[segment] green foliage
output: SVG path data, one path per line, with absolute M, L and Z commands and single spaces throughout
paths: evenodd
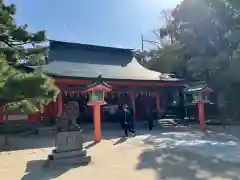
M 149 55 L 151 58 L 147 65 L 149 69 L 157 70 L 157 71 L 165 73 L 175 73 L 179 75 L 181 77 L 185 67 L 185 62 L 181 52 L 183 48 L 180 44 L 172 44 L 174 45 L 168 44 L 170 45 L 166 45 L 162 48 L 157 49 L 150 51 Z M 167 62 L 166 60 L 167 58 Z
M 165 39 L 170 39 L 166 44 L 162 44 L 160 48 L 159 47 L 152 51 L 151 59 L 148 63 L 149 67 L 155 70 L 182 75 L 186 80 L 204 80 L 217 92 L 223 94 L 230 104 L 232 104 L 231 108 L 239 112 L 240 104 L 236 105 L 236 100 L 234 97 L 238 96 L 239 92 L 233 89 L 234 86 L 236 90 L 236 84 L 240 84 L 240 73 L 239 69 L 240 61 L 239 51 L 240 43 L 240 0 L 183 0 L 172 12 L 170 20 L 168 20 L 166 26 L 160 28 L 160 38 Z
M 42 111 L 44 106 L 50 102 L 55 100 L 59 92 L 58 88 L 54 84 L 54 80 L 51 78 L 45 75 L 40 71 L 36 71 L 32 73 L 26 73 L 15 68 L 14 67 L 20 63 L 25 62 L 25 64 L 29 64 L 34 65 L 41 64 L 38 62 L 42 62 L 47 52 L 47 48 L 41 45 L 41 43 L 44 43 L 46 39 L 45 35 L 45 31 L 41 31 L 34 33 L 30 33 L 27 29 L 27 25 L 19 26 L 16 25 L 14 18 L 16 11 L 15 5 L 6 5 L 0 0 L 0 74 L 0 105 L 4 105 L 9 110 L 18 110 L 26 112 L 31 112 Z
M 30 60 L 34 58 L 34 56 L 44 55 L 46 52 L 47 48 L 45 47 L 39 46 L 45 41 L 46 41 L 45 31 L 41 31 L 34 33 L 30 33 L 27 29 L 27 25 L 19 26 L 17 26 L 15 22 L 14 17 L 16 13 L 16 9 L 15 5 L 11 5 L 7 6 L 2 2 L 0 2 L 0 53 L 6 55 L 6 59 L 8 62 L 12 64 L 16 64 L 23 60 L 27 63 L 32 64 Z M 30 48 L 26 48 L 27 45 Z M 37 62 L 34 63 L 38 64 Z

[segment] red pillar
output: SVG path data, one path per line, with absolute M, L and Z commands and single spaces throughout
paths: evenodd
M 54 101 L 49 104 L 48 107 L 49 112 L 50 116 L 57 117 L 61 115 L 63 110 L 63 104 L 62 97 L 62 93 L 60 92 L 57 97 L 56 101 L 54 103 Z
M 101 119 L 100 108 L 100 104 L 97 104 L 93 106 L 94 123 L 94 140 L 98 142 L 101 141 Z
M 51 116 L 49 117 L 54 116 L 55 110 L 54 104 L 56 104 L 54 102 L 50 102 L 48 106 L 48 112 L 49 114 L 47 115 Z
M 136 111 L 135 99 L 135 95 L 134 91 L 131 91 L 130 93 L 130 97 L 132 106 L 134 113 L 134 119 L 135 121 Z
M 161 111 L 160 98 L 160 96 L 157 92 L 156 97 L 156 105 L 158 113 L 162 112 Z
M 205 123 L 205 118 L 204 103 L 202 102 L 198 102 L 198 112 L 200 125 L 200 129 L 203 131 L 205 131 L 206 126 Z
M 60 116 L 62 114 L 63 108 L 63 103 L 62 96 L 62 92 L 60 92 L 57 99 L 57 116 Z

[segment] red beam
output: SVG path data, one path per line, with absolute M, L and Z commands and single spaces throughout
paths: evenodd
M 182 86 L 182 82 L 162 82 L 164 81 L 158 82 L 152 82 L 128 81 L 105 81 L 110 85 L 134 85 L 151 86 Z M 86 84 L 86 85 L 90 83 L 92 81 L 88 80 L 84 80 L 68 79 L 64 79 L 60 78 L 62 79 L 55 79 L 56 84 L 60 86 L 61 86 L 69 84 L 74 85 L 76 84 L 81 85 Z

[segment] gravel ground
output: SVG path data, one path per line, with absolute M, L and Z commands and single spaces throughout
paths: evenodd
M 240 139 L 236 136 L 229 133 L 232 129 L 228 128 L 223 131 L 220 130 L 203 134 L 193 129 L 179 128 L 171 128 L 164 130 L 156 129 L 150 134 L 146 131 L 142 130 L 138 133 L 139 135 L 133 138 L 124 139 L 120 137 L 123 132 L 117 131 L 108 131 L 103 134 L 104 140 L 97 144 L 93 144 L 90 140 L 85 143 L 88 148 L 88 154 L 92 156 L 92 161 L 88 166 L 71 168 L 70 167 L 51 169 L 45 167 L 44 163 L 53 146 L 53 137 L 49 136 L 34 136 L 11 138 L 11 145 L 18 149 L 9 151 L 1 152 L 0 157 L 0 179 L 5 180 L 48 180 L 52 179 L 63 180 L 76 180 L 80 179 L 89 180 L 122 180 L 126 179 L 133 180 L 229 180 L 240 180 Z M 86 139 L 90 139 L 91 135 L 86 135 Z

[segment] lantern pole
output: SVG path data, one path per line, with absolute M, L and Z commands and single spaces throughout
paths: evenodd
M 204 102 L 199 101 L 197 104 L 198 106 L 198 116 L 200 125 L 200 129 L 203 131 L 207 130 L 206 129 L 205 117 Z
M 96 142 L 100 142 L 101 140 L 101 119 L 100 108 L 100 104 L 96 104 L 93 106 L 94 124 L 94 139 Z

